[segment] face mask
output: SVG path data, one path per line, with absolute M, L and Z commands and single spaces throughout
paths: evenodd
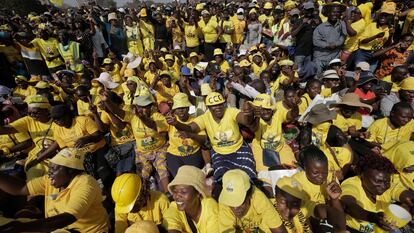
M 244 19 L 244 15 L 237 15 L 237 18 L 240 20 Z

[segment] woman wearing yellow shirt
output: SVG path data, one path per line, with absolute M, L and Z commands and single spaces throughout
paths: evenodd
M 198 134 L 186 133 L 177 130 L 174 126 L 170 126 L 169 133 L 169 146 L 167 150 L 167 162 L 168 168 L 173 177 L 177 174 L 178 168 L 184 165 L 189 165 L 197 167 L 201 169 L 205 163 L 202 156 L 201 145 L 204 145 L 207 140 L 207 137 L 204 131 Z M 192 122 L 193 118 L 188 114 L 189 108 L 192 105 L 188 99 L 187 95 L 183 93 L 177 93 L 173 98 L 172 114 L 177 115 L 177 120 L 183 123 L 188 123 Z M 211 161 L 206 161 L 207 164 Z
M 202 19 L 198 22 L 198 26 L 201 28 L 204 38 L 204 53 L 207 61 L 213 60 L 213 52 L 216 47 L 215 44 L 217 41 L 219 36 L 220 28 L 215 18 L 211 17 L 211 15 L 207 10 L 203 10 L 202 13 Z
M 140 30 L 139 26 L 134 24 L 133 20 L 131 15 L 125 15 L 124 19 L 125 25 L 125 31 L 127 42 L 129 52 L 131 52 L 136 55 L 143 56 L 143 44 Z
M 13 90 L 12 92 L 12 96 L 17 97 L 21 97 L 23 101 L 27 96 L 31 96 L 36 94 L 36 89 L 32 86 L 30 86 L 26 77 L 22 75 L 18 75 L 15 77 L 15 81 L 17 85 Z
M 301 101 L 299 105 L 299 114 L 301 115 L 305 112 L 308 107 L 312 102 L 315 97 L 321 93 L 321 88 L 322 84 L 320 80 L 316 79 L 310 79 L 306 84 L 305 91 L 306 91 L 300 99 Z
M 30 132 L 30 136 L 35 145 L 35 146 L 29 153 L 25 165 L 27 180 L 42 176 L 47 173 L 47 162 L 45 161 L 39 163 L 36 158 L 54 143 L 54 136 L 52 127 L 51 129 L 52 121 L 50 114 L 50 109 L 51 107 L 48 101 L 44 96 L 37 95 L 27 97 L 25 101 L 28 105 L 28 116 L 19 119 L 5 126 L 0 126 L 0 133 L 1 135 Z
M 234 169 L 242 169 L 248 173 L 251 178 L 255 178 L 256 174 L 254 160 L 250 147 L 244 141 L 239 128 L 239 124 L 249 127 L 253 120 L 253 113 L 250 104 L 246 102 L 243 111 L 233 108 L 229 108 L 225 107 L 225 101 L 223 96 L 217 92 L 211 92 L 206 97 L 205 102 L 209 109 L 206 113 L 194 119 L 194 121 L 188 124 L 180 123 L 174 116 L 167 116 L 167 122 L 179 130 L 192 133 L 198 133 L 205 129 L 210 140 L 212 148 L 211 152 L 212 162 L 212 166 L 215 170 L 214 175 L 215 183 L 220 184 L 222 176 L 227 170 Z M 220 187 L 219 184 L 215 188 Z
M 410 191 L 398 182 L 393 175 L 397 173 L 392 163 L 385 157 L 381 156 L 372 155 L 363 157 L 358 163 L 356 169 L 358 176 L 349 178 L 341 184 L 342 192 L 341 201 L 347 216 L 346 215 L 347 226 L 351 232 L 356 232 L 371 233 L 377 227 L 388 232 L 393 229 L 391 225 L 384 221 L 384 212 L 392 202 L 398 201 L 408 208 L 412 208 L 412 204 L 411 200 L 413 199 L 412 191 Z
M 103 198 L 98 182 L 92 176 L 88 175 L 84 172 L 83 161 L 83 156 L 75 149 L 66 148 L 60 151 L 55 157 L 50 160 L 49 169 L 49 174 L 32 180 L 26 183 L 13 177 L 2 174 L 0 174 L 0 189 L 12 195 L 17 195 L 44 196 L 45 215 L 44 218 L 26 222 L 13 221 L 0 227 L 0 232 L 51 232 L 60 229 L 64 229 L 68 231 L 73 231 L 97 233 L 108 232 L 107 213 L 102 204 Z
M 279 75 L 275 81 L 271 83 L 271 90 L 274 95 L 278 91 L 284 87 L 291 85 L 296 82 L 297 82 L 299 77 L 297 73 L 293 68 L 294 62 L 290 60 L 283 60 L 278 62 L 279 67 L 280 65 L 281 71 Z
M 108 93 L 103 93 L 102 101 L 109 111 L 107 112 L 111 115 L 111 119 L 119 118 L 121 121 L 114 121 L 118 128 L 123 129 L 128 123 L 131 127 L 136 141 L 136 155 L 135 162 L 141 173 L 144 180 L 148 180 L 154 167 L 155 168 L 160 178 L 161 185 L 164 192 L 166 192 L 169 179 L 166 162 L 166 150 L 168 145 L 167 140 L 168 125 L 163 115 L 158 112 L 153 111 L 154 101 L 153 96 L 149 94 L 136 97 L 133 103 L 133 109 L 129 112 L 124 110 L 108 99 Z
M 219 208 L 218 223 L 220 232 L 256 232 L 273 233 L 286 232 L 286 230 L 279 215 L 270 201 L 263 192 L 250 183 L 250 179 L 246 172 L 239 169 L 235 169 L 226 172 L 223 176 L 223 189 L 219 197 Z
M 142 221 L 149 221 L 153 222 L 160 227 L 163 220 L 163 217 L 169 207 L 170 203 L 167 196 L 157 191 L 149 190 L 148 184 L 142 181 L 142 180 L 138 175 L 131 173 L 127 173 L 117 177 L 112 186 L 112 192 L 111 190 L 112 197 L 115 203 L 115 233 L 124 233 L 127 228 L 137 222 Z
M 275 105 L 270 95 L 264 94 L 259 94 L 254 98 L 253 105 L 258 108 L 259 116 L 259 120 L 254 123 L 251 130 L 256 133 L 252 143 L 252 149 L 256 164 L 256 168 L 258 172 L 268 170 L 268 168 L 274 168 L 283 165 L 296 166 L 296 160 L 293 152 L 289 145 L 286 144 L 283 136 L 282 125 L 283 124 L 287 114 L 282 111 L 275 109 Z M 293 117 L 298 116 L 298 110 L 297 106 L 293 106 L 294 108 L 289 113 Z
M 165 113 L 169 110 L 171 105 L 172 105 L 173 100 L 173 96 L 178 93 L 180 92 L 178 85 L 172 82 L 172 78 L 170 73 L 167 71 L 163 71 L 159 74 L 161 75 L 156 75 L 151 85 L 152 89 L 156 90 L 156 100 L 158 105 L 161 112 L 161 113 Z M 168 110 L 164 110 L 162 105 L 164 105 L 167 104 L 168 108 Z
M 218 221 L 219 210 L 217 202 L 213 198 L 207 197 L 205 187 L 205 174 L 199 169 L 192 166 L 185 165 L 180 167 L 176 176 L 172 182 L 168 186 L 168 190 L 172 195 L 174 200 L 164 215 L 163 226 L 167 231 L 169 233 L 185 233 L 189 232 L 208 233 L 219 233 Z
M 399 102 L 394 105 L 390 113 L 390 116 L 388 117 L 376 120 L 368 129 L 369 137 L 366 141 L 369 141 L 369 147 L 371 147 L 374 152 L 379 153 L 382 151 L 386 151 L 397 143 L 402 140 L 405 141 L 410 140 L 414 131 L 414 121 L 412 118 L 413 114 L 413 110 L 409 104 L 404 102 Z
M 252 60 L 251 69 L 254 74 L 256 77 L 260 77 L 261 72 L 267 69 L 268 65 L 266 61 L 265 61 L 260 53 L 256 53 L 255 55 L 254 53 Z
M 127 78 L 126 82 L 122 84 L 122 87 L 124 91 L 123 99 L 124 103 L 127 107 L 131 106 L 136 95 L 137 96 L 138 96 L 151 93 L 150 92 L 150 90 L 147 84 L 140 78 L 136 76 L 132 76 Z
M 228 73 L 230 68 L 230 66 L 228 62 L 224 59 L 224 55 L 221 49 L 220 48 L 216 48 L 218 49 L 215 49 L 213 54 L 214 56 L 214 61 L 213 59 L 212 63 L 216 64 L 220 67 L 220 71 L 224 73 Z
M 191 16 L 189 19 L 188 23 L 184 23 L 184 30 L 186 46 L 186 49 L 188 53 L 196 52 L 197 53 L 199 52 L 200 38 L 202 34 L 201 30 L 196 21 L 195 16 Z
M 355 53 L 354 63 L 357 64 L 360 62 L 367 62 L 371 64 L 371 70 L 376 67 L 372 67 L 373 63 L 372 64 L 373 52 L 374 52 L 382 48 L 388 41 L 390 37 L 390 34 L 388 26 L 388 19 L 390 15 L 387 13 L 380 13 L 377 21 L 366 25 L 364 32 L 360 36 L 360 42 L 359 49 Z
M 151 86 L 155 78 L 160 72 L 160 70 L 158 70 L 156 63 L 154 60 L 150 60 L 147 68 L 145 69 L 147 70 L 144 75 L 144 79 L 148 86 Z

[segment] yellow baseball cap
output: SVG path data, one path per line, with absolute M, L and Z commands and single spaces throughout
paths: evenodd
M 281 66 L 293 66 L 294 64 L 295 63 L 291 60 L 285 59 L 286 60 L 282 60 L 277 63 Z
M 250 14 L 257 13 L 256 8 L 255 10 L 254 8 L 250 10 L 249 13 Z
M 42 80 L 40 76 L 36 75 L 32 76 L 31 76 L 29 80 L 30 83 L 34 83 L 38 82 Z
M 164 59 L 167 60 L 173 60 L 174 62 L 174 56 L 171 54 L 166 54 Z
M 191 52 L 189 56 L 189 58 L 196 57 L 200 58 L 199 57 L 199 55 L 195 52 Z
M 275 105 L 274 101 L 270 95 L 266 94 L 260 94 L 255 97 L 253 102 L 251 103 L 255 106 L 258 107 L 262 107 L 262 108 L 274 110 L 275 109 Z
M 206 106 L 212 106 L 224 103 L 225 102 L 224 98 L 220 93 L 216 92 L 212 92 L 208 94 L 205 100 L 206 102 Z
M 289 0 L 284 3 L 284 8 L 285 10 L 289 10 L 294 8 L 298 5 L 297 4 L 295 1 Z
M 16 77 L 15 75 L 15 80 L 20 80 L 28 82 L 26 81 L 28 81 L 27 77 L 26 77 L 22 75 L 17 75 Z
M 55 155 L 50 161 L 52 163 L 66 167 L 79 170 L 84 170 L 83 162 L 84 160 L 84 156 L 77 149 L 73 148 L 64 148 Z
M 147 16 L 147 12 L 146 8 L 142 8 L 139 13 L 139 16 L 142 17 L 146 17 Z
M 181 92 L 175 94 L 173 98 L 173 103 L 172 110 L 179 108 L 183 108 L 192 106 L 192 105 L 189 100 L 187 95 Z
M 249 177 L 246 172 L 239 169 L 235 169 L 227 171 L 224 175 L 222 179 L 223 183 L 223 188 L 221 193 L 219 197 L 219 203 L 227 206 L 234 207 L 238 207 L 243 204 L 245 200 L 247 192 L 251 186 Z
M 124 72 L 124 76 L 126 77 L 130 77 L 135 75 L 135 71 L 132 69 L 127 68 Z
M 276 186 L 285 192 L 293 196 L 302 200 L 309 200 L 309 195 L 304 191 L 302 186 L 301 185 L 295 178 L 286 176 L 281 178 L 277 181 Z
M 202 11 L 204 8 L 204 4 L 202 3 L 198 3 L 196 6 L 196 10 L 198 11 Z
M 414 91 L 414 77 L 409 77 L 407 78 L 406 78 L 402 81 L 401 82 L 399 85 L 399 86 L 401 90 Z
M 159 50 L 162 52 L 166 52 L 164 53 L 168 52 L 167 48 L 163 47 Z
M 103 61 L 103 65 L 106 64 L 111 64 L 112 63 L 112 59 L 110 58 L 105 58 Z
M 32 95 L 27 97 L 26 97 L 24 101 L 28 104 L 28 107 L 36 108 L 49 109 L 51 108 L 51 106 L 47 98 L 41 95 Z
M 212 90 L 209 84 L 207 83 L 203 83 L 203 85 L 202 83 L 200 87 L 201 91 L 201 96 L 207 96 L 210 92 L 211 94 Z

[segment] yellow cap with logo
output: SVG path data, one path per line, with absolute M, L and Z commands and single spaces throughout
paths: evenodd
M 246 197 L 247 192 L 251 186 L 250 179 L 247 173 L 239 169 L 234 169 L 226 172 L 223 176 L 222 180 L 223 184 L 223 188 L 221 193 L 219 197 L 219 203 L 227 206 L 234 207 L 238 207 L 243 204 Z
M 51 159 L 50 158 L 50 162 L 58 165 L 70 168 L 80 170 L 84 170 L 83 161 L 84 163 L 84 157 L 82 153 L 78 150 L 74 148 L 65 148 L 60 151 Z
M 277 181 L 276 186 L 285 192 L 293 196 L 302 200 L 309 200 L 309 197 L 305 191 L 304 191 L 302 186 L 301 185 L 295 178 L 286 176 L 281 178 Z
M 253 102 L 251 103 L 255 106 L 258 107 L 262 107 L 262 108 L 274 110 L 275 108 L 275 103 L 271 96 L 267 94 L 260 94 L 255 97 Z
M 212 106 L 224 103 L 225 102 L 224 98 L 220 93 L 216 92 L 212 92 L 208 94 L 205 100 L 206 104 L 206 106 Z
M 172 108 L 173 110 L 179 108 L 184 108 L 192 106 L 192 105 L 189 100 L 187 95 L 181 92 L 180 92 L 176 94 L 175 94 L 173 98 L 173 104 Z

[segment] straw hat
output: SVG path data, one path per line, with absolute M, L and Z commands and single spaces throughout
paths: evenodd
M 168 186 L 168 190 L 172 195 L 172 190 L 174 186 L 179 185 L 188 185 L 193 187 L 203 196 L 201 197 L 206 197 L 205 184 L 205 175 L 202 171 L 202 170 L 196 167 L 187 165 L 186 165 L 179 167 L 177 174 L 173 180 L 172 180 Z
M 329 121 L 335 119 L 337 114 L 335 111 L 332 111 L 327 108 L 328 107 L 323 104 L 316 104 L 305 117 L 305 122 L 308 122 L 312 124 L 313 125 L 317 125 L 323 122 Z
M 181 92 L 175 94 L 173 98 L 173 103 L 172 110 L 179 108 L 184 108 L 192 106 L 192 105 L 189 100 L 187 95 Z
M 332 104 L 328 107 L 339 107 L 345 105 L 345 106 L 358 107 L 368 109 L 371 113 L 372 109 L 372 106 L 360 102 L 360 99 L 358 95 L 354 93 L 346 93 L 342 98 L 341 102 Z

